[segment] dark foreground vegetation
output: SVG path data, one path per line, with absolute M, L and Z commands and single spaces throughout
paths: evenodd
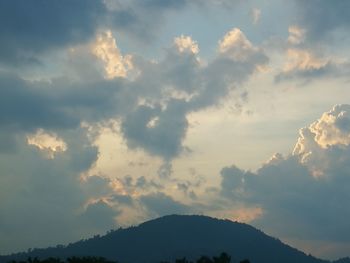
M 40 259 L 36 258 L 32 259 L 33 258 L 28 258 L 27 260 L 19 261 L 9 261 L 9 263 L 120 263 L 117 261 L 111 261 L 106 259 L 102 257 L 70 257 L 65 260 L 64 260 L 57 258 L 50 257 L 50 258 L 40 260 Z M 190 261 L 185 258 L 177 259 L 173 262 L 176 263 L 233 263 L 235 262 L 231 261 L 231 257 L 226 253 L 221 253 L 220 256 L 216 257 L 215 256 L 211 258 L 207 256 L 202 256 L 196 260 L 194 261 Z M 239 261 L 239 263 L 250 263 L 250 261 L 246 259 Z M 162 261 L 158 263 L 171 263 L 167 261 L 166 261 Z

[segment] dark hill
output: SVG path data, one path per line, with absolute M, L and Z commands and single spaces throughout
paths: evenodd
M 231 255 L 234 262 L 248 257 L 252 263 L 323 263 L 328 262 L 307 255 L 302 252 L 284 244 L 280 241 L 265 234 L 249 225 L 225 220 L 221 220 L 203 216 L 186 216 L 172 215 L 149 221 L 134 227 L 113 231 L 104 236 L 81 241 L 65 246 L 59 246 L 55 248 L 36 249 L 28 253 L 21 253 L 0 257 L 0 262 L 6 262 L 13 259 L 25 259 L 29 257 L 45 258 L 50 257 L 89 256 L 101 256 L 121 262 L 139 263 L 158 262 L 165 260 L 171 260 L 185 256 L 191 259 L 204 255 L 212 256 L 217 255 L 224 251 Z

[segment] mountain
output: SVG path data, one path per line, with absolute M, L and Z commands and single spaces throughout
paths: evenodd
M 202 255 L 213 256 L 225 252 L 231 255 L 234 262 L 248 257 L 252 263 L 328 263 L 328 262 L 308 255 L 283 243 L 277 239 L 271 237 L 249 225 L 225 220 L 216 219 L 204 216 L 195 216 L 171 215 L 148 221 L 137 226 L 113 231 L 103 236 L 99 236 L 64 246 L 58 246 L 54 248 L 36 249 L 27 253 L 19 253 L 0 257 L 0 263 L 15 259 L 17 260 L 36 257 L 40 258 L 55 257 L 65 258 L 71 256 L 100 256 L 121 262 L 132 263 L 141 263 L 158 262 L 166 260 L 172 261 L 176 258 L 181 258 L 185 256 L 190 259 L 196 259 Z M 343 263 L 350 263 L 345 258 Z

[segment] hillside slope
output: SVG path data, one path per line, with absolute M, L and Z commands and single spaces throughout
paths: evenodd
M 233 260 L 240 260 L 248 257 L 252 263 L 323 263 L 327 262 L 307 255 L 269 236 L 249 225 L 225 220 L 221 220 L 203 216 L 190 216 L 170 215 L 146 222 L 138 226 L 114 231 L 104 236 L 81 241 L 62 247 L 42 249 L 36 249 L 28 253 L 20 253 L 9 256 L 0 257 L 0 262 L 6 262 L 13 259 L 21 259 L 29 257 L 45 258 L 51 256 L 58 257 L 81 256 L 101 256 L 121 262 L 132 263 L 139 263 L 158 262 L 162 260 L 171 260 L 185 256 L 190 259 L 197 258 L 202 255 L 217 255 L 224 251 L 231 255 Z

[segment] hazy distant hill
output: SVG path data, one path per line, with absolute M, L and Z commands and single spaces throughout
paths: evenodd
M 124 263 L 139 263 L 158 262 L 162 260 L 171 260 L 185 256 L 190 259 L 197 258 L 202 255 L 217 255 L 224 251 L 231 255 L 234 261 L 248 258 L 254 263 L 323 263 L 327 262 L 307 255 L 279 241 L 248 225 L 227 220 L 221 220 L 203 216 L 186 216 L 172 215 L 149 221 L 134 227 L 114 231 L 104 236 L 74 243 L 65 247 L 61 247 L 42 249 L 36 249 L 29 253 L 21 253 L 0 258 L 0 262 L 6 262 L 11 259 L 20 259 L 32 257 L 46 258 L 52 256 L 56 257 L 81 256 L 101 256 Z M 343 263 L 350 263 L 350 259 L 344 259 Z

